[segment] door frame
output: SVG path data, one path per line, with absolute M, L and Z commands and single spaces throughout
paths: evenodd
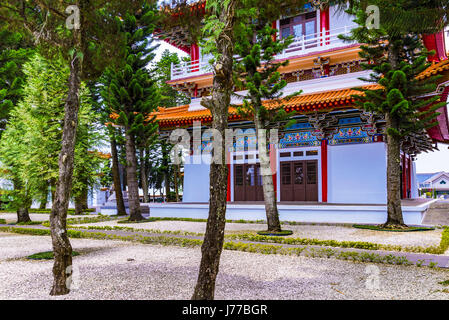
M 277 159 L 277 173 L 278 173 L 276 177 L 277 181 L 277 190 L 276 190 L 278 202 L 280 202 L 281 196 L 281 191 L 280 163 L 284 161 L 298 161 L 317 160 L 318 164 L 317 170 L 318 170 L 317 180 L 318 188 L 318 202 L 322 202 L 322 170 L 321 151 L 321 147 L 298 147 L 296 148 L 290 148 L 278 149 L 276 157 Z M 317 151 L 319 155 L 313 156 L 306 156 L 306 151 Z M 304 152 L 304 156 L 300 157 L 294 157 L 293 153 L 299 151 Z M 280 157 L 280 154 L 286 152 L 291 152 L 292 157 Z
M 237 164 L 256 164 L 260 163 L 259 159 L 258 158 L 258 151 L 256 150 L 253 150 L 249 151 L 242 151 L 230 152 L 230 182 L 231 180 L 230 193 L 231 191 L 230 201 L 233 202 L 235 201 L 235 189 L 234 170 L 234 166 Z M 239 157 L 241 156 L 244 158 L 236 160 L 234 158 L 235 156 Z M 253 156 L 253 159 L 245 159 L 246 156 Z

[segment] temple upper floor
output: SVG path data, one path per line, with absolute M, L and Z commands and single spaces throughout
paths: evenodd
M 275 58 L 279 61 L 289 60 L 289 65 L 280 69 L 283 77 L 289 84 L 298 82 L 362 72 L 361 60 L 358 54 L 360 50 L 360 44 L 353 42 L 346 42 L 340 39 L 340 35 L 350 35 L 351 31 L 356 25 L 353 21 L 354 17 L 335 6 L 330 6 L 323 10 L 315 7 L 311 4 L 307 4 L 301 13 L 291 17 L 283 17 L 273 22 L 273 26 L 278 30 L 277 38 L 293 37 L 293 43 Z M 167 32 L 161 31 L 159 35 L 166 41 L 176 47 L 186 52 L 190 55 L 189 61 L 184 61 L 176 65 L 172 65 L 171 72 L 171 79 L 168 83 L 178 90 L 185 92 L 193 98 L 199 98 L 209 95 L 212 87 L 213 75 L 210 63 L 211 56 L 202 54 L 201 49 L 197 44 L 188 42 L 185 32 L 178 28 Z M 424 43 L 429 50 L 435 50 L 436 54 L 430 60 L 434 62 L 447 59 L 446 50 L 446 43 L 448 35 L 441 31 L 439 34 L 423 36 Z M 193 1 L 198 6 L 198 10 L 203 10 L 202 1 L 197 2 Z

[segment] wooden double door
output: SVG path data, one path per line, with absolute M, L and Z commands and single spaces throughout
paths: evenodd
M 260 164 L 235 164 L 234 167 L 234 201 L 264 201 L 263 193 L 263 189 L 262 178 L 260 172 Z
M 318 201 L 318 160 L 305 160 L 303 161 L 288 161 L 280 163 L 280 183 L 281 201 Z

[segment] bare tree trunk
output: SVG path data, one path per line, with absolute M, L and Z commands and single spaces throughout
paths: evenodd
M 17 223 L 24 223 L 31 222 L 30 216 L 29 215 L 29 211 L 28 207 L 22 207 L 17 210 Z
M 264 135 L 262 130 L 264 129 L 258 115 L 255 115 L 255 119 L 256 131 L 258 139 L 259 156 L 262 180 L 265 208 L 267 220 L 268 231 L 275 232 L 281 232 L 281 227 L 277 205 L 274 186 L 273 182 L 273 178 L 270 159 L 268 152 L 266 135 Z
M 29 216 L 28 208 L 31 206 L 31 201 L 32 200 L 28 201 L 25 199 L 23 199 L 24 201 L 20 203 L 20 207 L 16 210 L 17 216 L 17 223 L 23 223 L 30 222 L 31 220 Z M 20 179 L 14 178 L 13 180 L 13 184 L 14 190 L 21 192 L 26 192 L 22 190 L 20 190 L 24 187 Z
M 179 188 L 178 184 L 179 174 L 179 165 L 174 165 L 174 186 L 175 192 L 176 202 L 179 202 Z
M 164 178 L 165 190 L 167 202 L 169 201 L 168 199 L 170 192 L 170 183 L 169 172 L 168 153 L 165 143 L 163 142 L 161 146 L 162 150 L 162 163 L 163 165 L 166 169 L 164 173 Z
M 76 136 L 78 121 L 78 113 L 80 104 L 79 99 L 79 92 L 81 80 L 81 63 L 75 51 L 74 59 L 70 64 L 70 75 L 68 85 L 68 95 L 65 107 L 65 113 L 61 152 L 59 156 L 59 178 L 56 185 L 55 196 L 52 211 L 50 217 L 51 233 L 54 255 L 54 263 L 53 270 L 54 280 L 50 295 L 64 295 L 70 292 L 72 269 L 72 248 L 67 233 L 66 225 L 67 213 L 71 188 L 74 163 L 74 153 Z
M 401 172 L 400 167 L 401 159 L 400 154 L 401 142 L 401 138 L 387 134 L 387 216 L 387 221 L 383 226 L 387 228 L 404 228 L 407 226 L 404 224 L 401 203 L 401 196 L 400 192 L 401 180 Z M 399 59 L 398 50 L 394 45 L 390 45 L 388 51 L 388 59 L 394 71 L 397 67 Z M 387 131 L 390 128 L 398 130 L 399 128 L 399 121 L 394 116 L 387 112 L 385 115 Z
M 88 201 L 88 197 L 89 189 L 86 180 L 86 187 L 83 191 L 82 196 L 82 201 L 81 199 L 82 205 L 82 210 L 86 210 L 89 209 Z
M 75 200 L 75 215 L 81 215 L 83 212 L 83 198 L 80 194 L 80 196 L 75 197 L 74 202 Z
M 404 224 L 401 203 L 401 187 L 400 148 L 400 138 L 392 136 L 388 134 L 387 137 L 387 212 L 388 214 L 387 221 L 383 226 L 387 228 L 403 228 L 407 226 Z M 386 116 L 387 128 L 398 128 L 397 121 L 391 115 L 387 113 Z
M 47 181 L 42 188 L 41 193 L 40 205 L 39 209 L 42 210 L 46 209 L 47 204 L 48 200 L 48 189 L 49 185 Z
M 135 145 L 134 136 L 129 132 L 131 128 L 126 128 L 125 132 L 126 142 L 126 156 L 127 164 L 126 168 L 127 174 L 128 193 L 130 217 L 129 221 L 138 221 L 145 220 L 141 213 L 140 203 L 139 198 L 139 190 L 137 174 L 137 162 L 136 149 Z
M 143 200 L 144 204 L 149 202 L 148 197 L 148 183 L 147 170 L 144 149 L 140 149 L 139 151 L 140 157 L 140 168 L 141 178 L 141 182 L 143 193 Z
M 127 215 L 124 203 L 121 183 L 120 179 L 119 164 L 117 149 L 117 145 L 116 141 L 115 136 L 111 136 L 111 144 L 112 166 L 112 171 L 114 187 L 116 197 L 117 211 L 117 215 Z
M 218 164 L 213 161 L 210 169 L 210 188 L 209 215 L 203 244 L 201 249 L 202 255 L 197 283 L 191 300 L 214 300 L 216 278 L 219 270 L 220 259 L 223 247 L 224 237 L 224 232 L 226 220 L 228 169 L 226 162 L 226 158 L 225 131 L 228 126 L 228 115 L 230 103 L 230 99 L 233 88 L 232 72 L 233 66 L 233 45 L 235 17 L 235 10 L 236 0 L 231 0 L 228 6 L 222 9 L 219 15 L 219 20 L 224 24 L 224 28 L 218 37 L 216 43 L 219 56 L 214 66 L 214 75 L 212 95 L 210 99 L 203 100 L 203 105 L 211 110 L 213 118 L 212 128 L 218 130 L 222 137 L 221 150 L 221 163 Z

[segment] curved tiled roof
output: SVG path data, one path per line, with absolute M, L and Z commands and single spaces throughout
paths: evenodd
M 308 94 L 302 94 L 287 100 L 285 99 L 277 101 L 273 100 L 264 102 L 264 105 L 270 110 L 278 109 L 282 107 L 288 112 L 294 111 L 307 112 L 322 110 L 351 107 L 353 103 L 352 95 L 360 94 L 359 91 L 348 88 L 344 89 Z M 194 121 L 211 122 L 212 118 L 210 110 L 206 109 L 189 111 L 189 105 L 179 106 L 181 107 L 167 108 L 159 108 L 159 110 L 155 115 L 161 127 L 173 127 L 186 125 L 190 125 Z M 241 120 L 240 114 L 239 116 L 235 107 L 229 107 L 229 121 Z M 371 85 L 364 88 L 373 88 L 378 87 L 378 85 Z
M 429 77 L 436 75 L 444 71 L 445 71 L 449 70 L 449 58 L 445 60 L 441 61 L 432 65 L 415 78 L 419 79 L 417 80 L 422 80 Z

